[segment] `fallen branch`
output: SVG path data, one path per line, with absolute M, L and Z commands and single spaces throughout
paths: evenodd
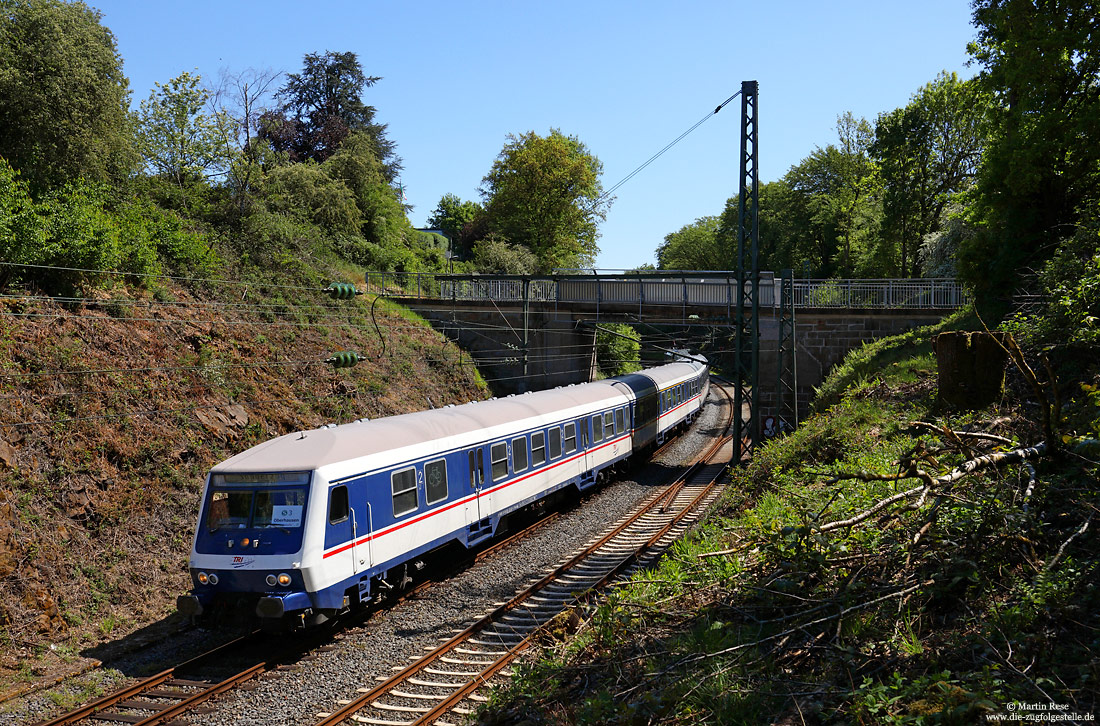
M 909 421 L 910 427 L 927 430 L 956 437 L 962 439 L 964 438 L 988 441 L 1008 446 L 1014 443 L 1011 439 L 997 435 L 983 432 L 975 432 L 954 430 L 933 423 L 921 421 Z
M 1066 548 L 1071 542 L 1087 530 L 1094 516 L 1090 514 L 1088 518 L 1079 529 L 1075 531 L 1072 535 L 1062 543 L 1055 555 L 1043 568 L 1045 572 L 1051 571 L 1063 555 Z
M 907 498 L 920 497 L 922 502 L 930 489 L 952 483 L 960 478 L 980 469 L 1021 461 L 1044 454 L 1047 448 L 1045 442 L 1032 447 L 1005 452 L 995 452 L 966 461 L 947 474 L 935 477 L 919 469 L 912 470 L 908 475 L 902 476 L 858 473 L 843 476 L 848 479 L 857 479 L 868 481 L 918 478 L 922 480 L 922 484 L 879 501 L 870 508 L 850 518 L 823 524 L 818 528 L 822 533 L 845 527 L 851 527 L 873 516 L 885 508 L 896 502 Z
M 748 547 L 748 545 L 743 545 L 741 546 L 723 550 L 703 553 L 696 555 L 697 559 L 702 559 L 727 555 L 734 554 L 742 551 Z

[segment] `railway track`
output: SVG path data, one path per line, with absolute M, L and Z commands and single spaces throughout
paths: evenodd
M 642 508 L 580 554 L 574 556 L 437 649 L 401 673 L 333 713 L 323 716 L 322 724 L 338 723 L 349 718 L 355 722 L 395 724 L 432 722 L 434 711 L 461 714 L 482 698 L 476 691 L 495 675 L 507 673 L 507 665 L 531 643 L 532 636 L 552 618 L 633 567 L 646 564 L 692 523 L 691 513 L 702 511 L 718 496 L 713 483 L 726 463 L 698 464 L 660 492 L 647 498 Z M 67 726 L 73 724 L 121 724 L 185 726 L 184 715 L 203 713 L 203 703 L 270 671 L 290 669 L 293 663 L 310 660 L 309 650 L 331 650 L 331 633 L 320 631 L 287 642 L 273 654 L 269 639 L 258 638 L 256 631 L 52 719 L 38 722 L 35 726 Z M 560 515 L 556 512 L 479 552 L 461 566 L 483 560 L 547 526 Z M 435 583 L 428 580 L 406 591 L 397 601 L 415 596 Z M 705 456 L 711 457 L 729 440 L 724 438 L 713 445 Z M 401 706 L 379 701 L 382 692 Z M 391 720 L 399 712 L 415 720 Z
M 334 726 L 348 721 L 379 726 L 411 726 L 415 724 L 456 725 L 488 698 L 482 692 L 495 676 L 510 675 L 509 665 L 539 637 L 549 623 L 585 603 L 606 584 L 650 563 L 699 518 L 721 494 L 716 481 L 730 461 L 729 421 L 726 430 L 697 463 L 663 491 L 648 498 L 636 512 L 618 523 L 607 533 L 512 597 L 408 666 L 370 688 L 362 688 L 359 697 L 339 703 L 335 711 L 319 714 L 318 726 Z

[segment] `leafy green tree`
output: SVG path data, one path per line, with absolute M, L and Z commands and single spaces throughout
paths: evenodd
M 960 272 L 973 286 L 984 301 L 1009 294 L 1019 282 L 1022 269 L 1037 269 L 1060 246 L 1061 240 L 1074 236 L 1083 216 L 1100 203 L 1100 80 L 1100 40 L 1095 2 L 1084 0 L 1035 3 L 1029 0 L 974 0 L 973 18 L 979 34 L 969 51 L 983 68 L 978 82 L 996 101 L 991 117 L 991 132 L 973 199 L 972 213 L 979 226 L 978 233 L 960 251 Z
M 579 139 L 553 128 L 546 138 L 530 132 L 518 136 L 510 135 L 488 174 L 484 178 L 481 190 L 484 200 L 489 230 L 501 235 L 513 244 L 523 244 L 538 257 L 540 271 L 546 272 L 554 268 L 590 265 L 597 253 L 598 225 L 606 216 L 606 208 L 600 201 L 602 164 Z
M 236 152 L 229 141 L 235 134 L 232 120 L 223 113 L 207 114 L 203 113 L 211 94 L 201 86 L 201 76 L 185 72 L 163 84 L 156 83 L 156 89 L 140 104 L 138 131 L 139 148 L 149 169 L 172 180 L 182 189 L 197 182 L 224 176 Z
M 452 241 L 454 256 L 465 258 L 471 254 L 474 242 L 484 236 L 484 209 L 477 202 L 461 200 L 457 195 L 448 193 L 443 195 L 432 214 L 426 222 L 431 227 L 440 229 Z
M 975 80 L 960 81 L 955 73 L 943 73 L 916 93 L 907 106 L 880 115 L 876 121 L 875 136 L 872 152 L 878 162 L 883 189 L 883 241 L 898 253 L 899 266 L 895 274 L 905 277 L 914 273 L 917 261 L 917 248 L 924 237 L 938 230 L 942 214 L 951 197 L 967 188 L 976 174 L 984 142 L 984 122 L 988 100 Z
M 607 376 L 624 375 L 641 369 L 640 356 L 641 338 L 639 333 L 628 324 L 604 323 L 599 326 L 596 333 L 596 353 L 597 365 L 602 373 Z
M 128 112 L 129 90 L 112 32 L 100 24 L 102 14 L 81 2 L 63 2 L 59 0 L 0 0 L 0 154 L 22 173 L 32 194 L 38 195 L 81 177 L 91 181 L 120 182 L 135 168 L 136 157 Z
M 659 268 L 667 270 L 719 270 L 728 268 L 731 261 L 722 254 L 718 240 L 719 218 L 711 216 L 702 217 L 674 232 L 667 234 L 656 251 Z
M 331 178 L 341 181 L 350 191 L 361 216 L 360 234 L 369 241 L 384 246 L 409 243 L 415 236 L 396 191 L 388 182 L 386 169 L 377 156 L 372 138 L 367 132 L 357 131 L 346 138 L 340 148 L 324 162 L 323 166 Z
M 352 52 L 341 53 L 329 51 L 324 54 L 309 53 L 304 57 L 302 73 L 288 74 L 286 82 L 276 96 L 284 103 L 279 110 L 269 111 L 261 116 L 261 136 L 270 142 L 275 150 L 286 153 L 295 162 L 310 159 L 321 162 L 333 154 L 352 132 L 364 132 L 370 138 L 374 153 L 384 166 L 387 182 L 393 182 L 401 168 L 400 159 L 395 155 L 395 144 L 386 137 L 386 126 L 375 121 L 376 108 L 362 102 L 362 92 L 379 81 L 380 77 L 366 76 L 356 54 Z
M 490 274 L 503 274 L 526 275 L 534 274 L 538 268 L 538 260 L 526 246 L 510 243 L 498 234 L 490 233 L 484 238 L 475 242 L 473 248 L 473 260 L 478 272 Z

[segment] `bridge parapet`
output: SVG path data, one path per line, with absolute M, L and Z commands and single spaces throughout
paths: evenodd
M 736 302 L 736 273 L 717 271 L 668 271 L 618 274 L 560 275 L 542 277 L 522 276 L 440 275 L 432 273 L 367 273 L 367 282 L 382 287 L 390 296 L 470 302 L 528 303 L 629 306 L 638 308 L 680 306 L 730 309 Z M 793 284 L 793 300 L 795 308 L 818 309 L 950 310 L 969 303 L 969 295 L 956 280 L 949 278 L 916 278 L 912 279 L 796 279 Z M 777 281 L 772 272 L 762 272 L 758 287 L 761 308 L 772 308 L 778 306 Z

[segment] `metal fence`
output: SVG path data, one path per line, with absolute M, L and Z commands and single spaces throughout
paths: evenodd
M 367 287 L 393 297 L 519 303 L 525 300 L 536 303 L 633 305 L 642 306 L 705 306 L 726 307 L 736 304 L 736 278 L 734 273 L 720 273 L 664 275 L 583 275 L 540 278 L 439 275 L 434 273 L 371 273 L 366 274 Z M 969 302 L 967 291 L 954 280 L 946 278 L 918 278 L 914 279 L 803 279 L 794 281 L 793 296 L 795 308 L 902 309 L 955 309 Z M 761 308 L 770 308 L 778 305 L 777 282 L 772 272 L 763 272 L 757 289 Z

